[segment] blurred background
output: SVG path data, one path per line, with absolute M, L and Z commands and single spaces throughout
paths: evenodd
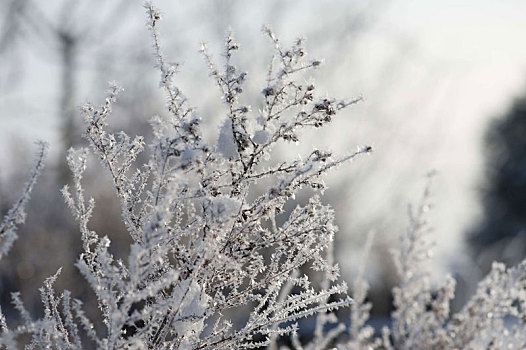
M 336 254 L 345 280 L 353 279 L 368 231 L 376 232 L 374 248 L 365 268 L 372 287 L 373 317 L 386 318 L 391 310 L 390 288 L 398 281 L 389 253 L 407 225 L 407 204 L 417 202 L 424 188 L 426 173 L 433 169 L 438 171 L 433 188 L 433 208 L 429 216 L 436 245 L 433 257 L 434 282 L 441 283 L 449 272 L 458 279 L 456 308 L 460 307 L 495 259 L 512 265 L 526 257 L 526 45 L 522 45 L 526 31 L 526 2 L 517 0 L 415 1 L 378 0 L 364 1 L 169 1 L 156 1 L 165 16 L 160 28 L 166 56 L 183 64 L 177 82 L 193 105 L 199 108 L 207 139 L 214 143 L 219 123 L 225 114 L 217 89 L 198 50 L 200 42 L 206 42 L 219 65 L 225 31 L 232 30 L 241 47 L 236 63 L 249 76 L 245 99 L 257 111 L 273 44 L 260 32 L 263 25 L 270 25 L 285 45 L 299 36 L 306 37 L 310 58 L 324 58 L 324 64 L 313 76 L 319 92 L 336 97 L 364 97 L 364 101 L 340 114 L 330 126 L 315 133 L 305 133 L 303 143 L 278 150 L 276 158 L 287 152 L 303 154 L 315 147 L 328 148 L 341 155 L 352 151 L 359 145 L 372 145 L 376 152 L 334 171 L 327 180 L 329 187 L 323 198 L 335 208 L 339 232 Z M 64 0 L 0 0 L 0 208 L 3 215 L 20 192 L 36 148 L 33 142 L 41 138 L 51 144 L 47 166 L 32 195 L 27 220 L 11 253 L 0 262 L 0 304 L 9 306 L 10 292 L 20 290 L 28 308 L 39 314 L 38 286 L 61 266 L 65 267 L 56 287 L 69 289 L 80 298 L 87 293 L 73 264 L 80 251 L 80 237 L 58 190 L 71 180 L 63 158 L 68 147 L 86 145 L 81 138 L 82 122 L 78 107 L 85 102 L 102 103 L 109 81 L 117 81 L 125 90 L 115 108 L 112 127 L 133 134 L 151 135 L 147 120 L 164 112 L 165 97 L 160 89 L 142 1 Z M 115 255 L 126 257 L 129 241 L 120 220 L 120 206 L 109 188 L 109 181 L 93 159 L 85 181 L 87 190 L 98 202 L 91 227 L 101 235 L 109 235 Z

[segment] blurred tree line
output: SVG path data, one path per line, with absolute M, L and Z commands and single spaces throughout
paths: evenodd
M 480 197 L 483 209 L 481 222 L 477 225 L 469 235 L 469 243 L 472 248 L 477 264 L 484 273 L 488 271 L 493 260 L 502 261 L 509 266 L 519 263 L 526 255 L 526 95 L 515 99 L 506 113 L 501 117 L 495 120 L 488 126 L 484 141 L 486 157 L 485 174 L 485 181 L 482 185 Z

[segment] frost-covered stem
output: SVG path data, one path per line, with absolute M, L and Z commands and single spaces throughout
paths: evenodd
M 324 339 L 323 329 L 327 322 L 327 313 L 319 313 L 316 318 L 316 323 L 314 333 L 314 338 L 313 343 L 316 344 L 320 343 Z M 330 242 L 327 248 L 326 253 L 327 264 L 331 267 L 334 263 L 334 255 L 333 242 Z M 322 283 L 321 281 L 320 286 L 323 289 L 329 289 L 331 280 L 328 273 L 324 271 Z M 325 298 L 320 301 L 320 306 L 326 305 L 328 301 L 328 297 Z
M 106 124 L 106 120 L 111 112 L 112 105 L 116 100 L 118 94 L 121 88 L 115 84 L 111 84 L 109 93 L 105 100 L 104 104 L 99 111 L 90 105 L 83 106 L 83 111 L 85 115 L 86 130 L 84 135 L 89 140 L 90 144 L 98 156 L 102 164 L 109 172 L 123 210 L 121 212 L 124 222 L 133 239 L 137 241 L 141 240 L 140 233 L 140 223 L 133 218 L 132 208 L 128 206 L 127 202 L 128 194 L 126 172 L 132 164 L 138 154 L 142 151 L 143 143 L 142 138 L 138 137 L 132 142 L 127 142 L 125 145 L 123 139 L 121 143 L 117 143 L 114 135 L 105 133 L 104 127 Z M 124 153 L 126 153 L 126 158 L 119 167 L 117 158 Z
M 38 141 L 39 150 L 36 159 L 30 171 L 29 178 L 24 185 L 24 187 L 21 195 L 5 216 L 0 227 L 0 259 L 8 253 L 18 236 L 16 232 L 18 225 L 25 223 L 25 207 L 30 198 L 30 194 L 44 166 L 44 161 L 47 154 L 48 144 L 42 141 Z
M 181 113 L 179 102 L 177 100 L 180 96 L 179 91 L 173 88 L 172 83 L 173 76 L 177 70 L 177 64 L 168 64 L 165 59 L 161 47 L 158 28 L 157 27 L 158 23 L 161 19 L 161 16 L 158 10 L 151 3 L 146 5 L 148 16 L 149 14 L 149 20 L 148 24 L 152 34 L 156 57 L 159 63 L 159 67 L 161 74 L 161 85 L 165 90 L 169 97 L 170 102 L 169 105 L 169 110 L 178 121 L 182 120 L 184 116 Z M 177 132 L 179 132 L 178 125 L 174 125 Z
M 299 272 L 296 270 L 291 274 L 291 278 L 287 279 L 282 287 L 276 300 L 276 303 L 284 303 L 287 297 L 291 292 L 294 286 L 293 281 L 299 276 Z M 271 331 L 269 339 L 269 350 L 277 350 L 278 348 L 277 346 L 278 334 L 274 333 L 278 328 L 279 324 L 275 322 L 272 326 L 270 330 Z
M 369 259 L 369 255 L 373 245 L 375 235 L 374 231 L 370 231 L 367 236 L 366 242 L 361 257 L 358 269 L 358 272 L 352 283 L 352 297 L 355 303 L 350 306 L 351 312 L 350 317 L 351 321 L 350 330 L 350 336 L 352 341 L 359 341 L 359 337 L 360 331 L 365 324 L 365 323 L 369 318 L 369 311 L 371 307 L 370 303 L 365 303 L 369 286 L 369 285 L 365 278 L 365 264 Z
M 421 318 L 426 317 L 426 308 L 431 299 L 429 280 L 429 268 L 426 263 L 430 256 L 430 249 L 428 239 L 429 230 L 426 220 L 426 216 L 430 206 L 430 195 L 432 180 L 434 173 L 430 173 L 424 192 L 415 213 L 409 205 L 408 209 L 409 225 L 406 235 L 401 237 L 400 252 L 395 255 L 395 264 L 401 279 L 400 286 L 393 289 L 394 304 L 396 308 L 392 315 L 393 319 L 393 336 L 395 345 L 402 348 L 409 348 L 418 344 L 418 337 L 425 332 L 419 327 L 424 327 L 425 323 L 421 322 Z

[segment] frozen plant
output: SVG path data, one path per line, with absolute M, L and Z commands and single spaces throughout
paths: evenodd
M 371 151 L 371 147 L 364 147 L 347 156 L 336 158 L 330 153 L 316 149 L 302 158 L 278 163 L 265 162 L 278 142 L 299 142 L 301 128 L 324 126 L 331 121 L 338 112 L 358 101 L 315 97 L 315 85 L 300 82 L 302 73 L 320 66 L 320 60 L 308 61 L 301 38 L 290 48 L 284 47 L 269 28 L 263 29 L 274 45 L 274 56 L 269 66 L 267 84 L 262 91 L 262 109 L 256 113 L 238 101 L 247 75 L 232 64 L 231 59 L 239 47 L 230 33 L 225 39 L 224 67 L 218 69 L 204 44 L 201 49 L 211 75 L 221 90 L 226 116 L 219 132 L 217 144 L 206 144 L 201 135 L 201 121 L 173 81 L 179 65 L 168 62 L 161 50 L 158 27 L 161 16 L 153 6 L 147 4 L 147 14 L 161 77 L 161 85 L 167 96 L 168 118 L 155 117 L 152 121 L 153 132 L 148 163 L 137 166 L 137 158 L 145 146 L 144 138 L 106 131 L 108 120 L 120 89 L 113 84 L 103 105 L 99 108 L 87 103 L 82 109 L 85 122 L 84 136 L 91 148 L 71 149 L 66 159 L 73 174 L 72 186 L 63 188 L 64 198 L 79 226 L 82 237 L 83 251 L 76 264 L 96 296 L 105 330 L 100 333 L 84 313 L 81 301 L 73 299 L 67 291 L 57 296 L 52 287 L 60 272 L 46 280 L 41 292 L 45 316 L 34 321 L 25 309 L 18 294 L 13 294 L 13 302 L 24 323 L 13 330 L 8 328 L 3 316 L 0 343 L 15 349 L 23 334 L 29 335 L 29 348 L 78 349 L 93 345 L 100 349 L 241 349 L 265 346 L 277 337 L 297 332 L 297 320 L 350 305 L 346 283 L 338 283 L 339 267 L 324 256 L 336 232 L 332 210 L 315 195 L 303 206 L 298 206 L 279 223 L 276 217 L 300 189 L 308 187 L 323 192 L 322 175 L 339 164 Z M 109 251 L 110 239 L 91 230 L 89 222 L 95 206 L 94 200 L 86 198 L 81 182 L 90 152 L 98 158 L 110 177 L 122 207 L 122 219 L 133 241 L 127 262 L 114 258 Z M 325 287 L 317 288 L 301 270 L 307 266 L 326 275 Z M 241 324 L 231 322 L 228 315 L 238 311 L 247 313 Z M 258 180 L 270 184 L 267 190 L 252 199 Z
M 322 350 L 335 341 L 337 350 L 349 350 L 396 349 L 407 350 L 436 349 L 468 349 L 472 350 L 497 349 L 526 349 L 526 260 L 514 267 L 508 268 L 499 263 L 494 263 L 491 271 L 479 284 L 476 292 L 459 312 L 451 315 L 450 302 L 454 297 L 455 281 L 450 275 L 446 276 L 445 282 L 439 289 L 433 289 L 430 282 L 429 262 L 432 250 L 431 230 L 426 218 L 430 205 L 430 178 L 421 201 L 415 211 L 409 206 L 409 225 L 405 234 L 401 235 L 399 248 L 394 251 L 394 259 L 400 278 L 400 284 L 392 289 L 395 310 L 392 314 L 392 326 L 383 328 L 379 336 L 374 334 L 374 330 L 366 323 L 369 317 L 370 303 L 365 302 L 368 285 L 364 278 L 363 265 L 351 286 L 351 292 L 354 302 L 351 306 L 351 324 L 347 327 L 336 319 L 332 319 L 333 327 L 319 328 L 312 341 L 302 345 L 296 337 L 292 339 L 293 348 L 297 350 L 310 349 Z M 372 236 L 368 237 L 364 251 L 366 257 L 372 243 Z M 348 340 L 336 339 L 335 334 L 341 335 L 346 333 Z M 325 319 L 326 313 L 320 313 L 318 319 Z
M 307 61 L 303 40 L 298 40 L 289 48 L 285 48 L 269 28 L 263 29 L 274 45 L 274 54 L 269 67 L 266 85 L 262 91 L 262 107 L 257 113 L 239 101 L 247 75 L 232 64 L 232 57 L 240 48 L 229 33 L 225 41 L 225 65 L 218 69 L 204 44 L 201 50 L 213 78 L 221 90 L 226 113 L 215 144 L 207 144 L 201 135 L 201 121 L 173 80 L 179 66 L 168 62 L 162 52 L 158 30 L 159 12 L 148 4 L 147 14 L 161 77 L 161 87 L 166 91 L 168 116 L 152 119 L 153 134 L 146 164 L 138 165 L 138 157 L 145 148 L 145 139 L 107 131 L 107 124 L 120 89 L 114 84 L 102 106 L 85 105 L 82 109 L 85 122 L 85 137 L 91 148 L 71 149 L 66 159 L 73 174 L 72 186 L 63 188 L 64 198 L 80 228 L 83 250 L 76 264 L 97 298 L 102 326 L 86 317 L 81 301 L 74 299 L 67 290 L 57 296 L 53 286 L 60 272 L 45 280 L 40 292 L 44 308 L 42 318 L 34 319 L 25 308 L 19 293 L 12 293 L 12 301 L 23 323 L 10 328 L 0 309 L 0 346 L 13 350 L 23 344 L 29 349 L 242 349 L 266 347 L 277 350 L 283 336 L 290 336 L 293 348 L 315 350 L 336 347 L 340 349 L 518 349 L 526 348 L 526 261 L 509 269 L 498 263 L 480 284 L 476 293 L 459 313 L 450 316 L 450 302 L 454 295 L 455 281 L 450 276 L 439 290 L 432 289 L 426 264 L 430 256 L 429 227 L 425 221 L 429 205 L 429 189 L 415 212 L 411 209 L 409 229 L 402 237 L 395 259 L 401 284 L 393 290 L 395 310 L 392 315 L 393 324 L 378 337 L 367 323 L 371 306 L 366 299 L 368 288 L 363 265 L 351 285 L 354 304 L 348 295 L 346 284 L 339 281 L 339 269 L 332 259 L 332 244 L 335 231 L 332 210 L 315 195 L 306 204 L 286 213 L 282 209 L 303 187 L 323 192 L 322 176 L 331 169 L 362 154 L 372 152 L 370 147 L 359 148 L 356 152 L 340 158 L 316 149 L 302 158 L 275 163 L 269 157 L 276 143 L 299 142 L 301 128 L 320 127 L 330 122 L 336 113 L 358 101 L 317 98 L 313 84 L 303 83 L 302 74 L 318 67 L 321 61 Z M 85 196 L 82 180 L 90 152 L 97 157 L 111 179 L 122 208 L 122 220 L 133 241 L 127 261 L 114 258 L 110 252 L 110 239 L 90 230 L 90 219 L 96 203 Z M 46 148 L 43 144 L 20 198 L 6 215 L 0 228 L 0 257 L 7 254 L 15 239 L 17 226 L 23 222 L 25 204 L 43 164 Z M 307 343 L 298 336 L 298 319 L 316 316 L 314 333 Z M 333 311 L 342 307 L 351 307 L 350 327 L 339 321 Z M 320 285 L 313 285 L 305 273 L 306 267 L 321 272 L 323 279 Z M 236 314 L 245 315 L 231 323 L 230 317 Z M 372 244 L 371 237 L 366 245 L 365 257 Z M 261 192 L 261 182 L 269 186 Z
M 393 288 L 393 293 L 395 310 L 392 315 L 393 325 L 391 332 L 394 349 L 523 349 L 526 345 L 526 260 L 514 267 L 508 269 L 502 264 L 494 263 L 491 271 L 479 284 L 476 292 L 459 312 L 451 315 L 450 303 L 454 296 L 456 282 L 450 275 L 446 276 L 444 284 L 437 290 L 433 290 L 430 285 L 430 274 L 426 262 L 430 259 L 431 249 L 429 238 L 429 227 L 426 221 L 426 213 L 429 209 L 430 183 L 428 183 L 422 200 L 415 213 L 410 209 L 410 223 L 407 233 L 401 237 L 400 249 L 394 256 L 401 279 L 400 286 Z

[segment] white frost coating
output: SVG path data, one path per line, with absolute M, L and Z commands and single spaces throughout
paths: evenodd
M 232 220 L 238 213 L 242 203 L 238 200 L 224 196 L 221 196 L 214 199 L 212 203 L 212 213 L 215 218 L 219 219 L 219 222 L 226 223 Z
M 261 115 L 259 115 L 256 119 L 257 124 L 262 125 L 262 126 L 266 124 L 266 118 Z
M 191 163 L 194 160 L 195 156 L 195 151 L 187 145 L 186 145 L 182 155 L 181 162 L 182 160 L 183 164 L 187 163 Z
M 268 131 L 266 130 L 259 130 L 255 132 L 253 139 L 253 141 L 257 144 L 263 145 L 264 144 L 269 140 L 270 135 Z
M 191 338 L 193 334 L 197 335 L 201 333 L 204 327 L 204 316 L 207 309 L 209 307 L 210 297 L 203 292 L 203 288 L 195 281 L 188 283 L 188 281 L 183 281 L 178 287 L 179 290 L 177 295 L 183 298 L 180 302 L 179 314 L 174 321 L 173 328 L 176 329 L 180 336 L 185 335 L 186 339 Z
M 227 118 L 221 126 L 217 144 L 217 149 L 225 158 L 230 159 L 238 159 L 239 155 L 237 151 L 237 147 L 234 140 L 233 135 L 231 121 Z

